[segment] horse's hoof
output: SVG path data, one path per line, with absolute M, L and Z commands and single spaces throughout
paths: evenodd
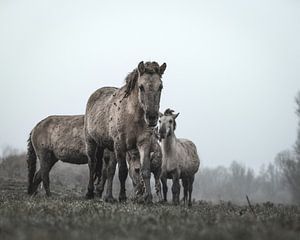
M 152 202 L 152 194 L 145 194 L 144 197 L 144 202 L 147 204 L 151 204 Z
M 119 202 L 126 202 L 127 200 L 127 199 L 126 195 L 120 195 L 119 198 Z
M 95 196 L 98 198 L 102 198 L 102 192 L 101 191 L 97 191 L 96 189 L 95 194 Z
M 111 196 L 105 196 L 104 199 L 105 202 L 110 203 L 115 203 L 117 200 Z
M 188 204 L 188 207 L 192 207 L 192 203 L 190 201 Z
M 94 197 L 94 192 L 90 192 L 88 191 L 85 197 L 85 198 L 89 200 L 89 199 L 93 199 Z

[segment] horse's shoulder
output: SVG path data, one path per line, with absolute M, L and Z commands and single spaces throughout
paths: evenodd
M 92 107 L 99 102 L 102 106 L 104 101 L 105 103 L 109 98 L 111 96 L 118 90 L 118 88 L 112 87 L 104 87 L 97 89 L 89 98 L 87 104 L 87 110 Z

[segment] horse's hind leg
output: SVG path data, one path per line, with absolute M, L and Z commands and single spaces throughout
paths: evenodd
M 194 176 L 193 176 L 189 178 L 188 185 L 189 198 L 188 201 L 188 206 L 192 206 L 192 194 L 193 188 Z
M 40 158 L 41 169 L 40 167 L 41 175 L 41 177 L 46 194 L 48 197 L 51 196 L 50 187 L 49 173 L 54 164 L 58 161 L 54 158 L 51 153 L 44 153 Z
M 103 173 L 99 176 L 98 174 L 98 183 L 96 185 L 96 191 L 97 195 L 101 198 L 102 196 L 107 178 L 107 166 L 105 162 L 102 167 L 103 167 L 102 172 Z
M 103 151 L 103 149 L 102 147 L 98 147 L 97 149 L 97 144 L 94 140 L 87 136 L 86 141 L 86 149 L 88 158 L 89 174 L 88 193 L 87 191 L 86 197 L 87 199 L 91 199 L 94 198 L 94 177 L 96 172 L 96 168 L 97 160 L 98 157 L 102 162 Z M 96 156 L 96 151 L 98 151 L 97 153 L 97 157 Z
M 35 173 L 32 186 L 32 193 L 35 195 L 37 192 L 38 187 L 42 180 L 41 175 L 41 171 L 40 169 Z
M 184 204 L 186 204 L 188 196 L 188 185 L 189 187 L 188 183 L 188 179 L 186 178 L 182 178 L 182 183 L 184 192 L 184 196 L 183 198 Z

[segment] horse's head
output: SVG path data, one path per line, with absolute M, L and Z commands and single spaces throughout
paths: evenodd
M 138 89 L 138 97 L 140 105 L 144 111 L 144 118 L 149 127 L 153 127 L 157 125 L 159 115 L 159 111 L 161 92 L 163 87 L 162 83 L 161 78 L 166 68 L 166 62 L 160 66 L 155 62 L 146 62 L 144 65 L 144 62 L 140 62 L 137 69 L 138 73 L 137 85 Z
M 176 128 L 176 123 L 175 119 L 178 117 L 179 113 L 175 114 L 173 114 L 174 112 L 174 110 L 168 109 L 166 110 L 165 110 L 164 114 L 160 113 L 159 128 L 159 134 L 161 139 L 167 138 L 169 136 L 174 133 L 174 132 Z

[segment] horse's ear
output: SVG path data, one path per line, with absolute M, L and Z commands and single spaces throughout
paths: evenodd
M 180 113 L 176 113 L 178 114 L 174 114 L 173 117 L 175 120 L 177 118 Z
M 138 65 L 138 70 L 140 75 L 142 75 L 145 71 L 145 66 L 143 61 L 141 61 Z
M 163 115 L 160 111 L 159 113 L 159 117 L 162 117 Z
M 162 76 L 167 66 L 166 62 L 165 64 L 164 62 L 160 67 L 160 73 Z

